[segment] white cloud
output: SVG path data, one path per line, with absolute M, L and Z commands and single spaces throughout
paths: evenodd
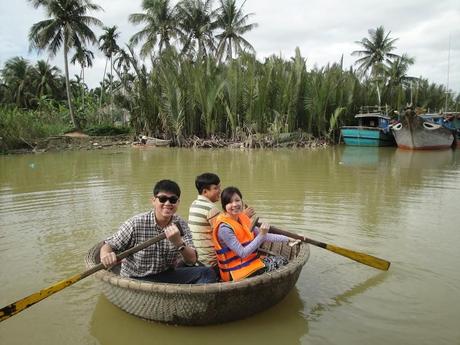
M 399 2 L 374 0 L 351 0 L 347 1 L 333 0 L 246 0 L 244 7 L 245 13 L 254 12 L 251 21 L 260 25 L 247 35 L 247 39 L 254 45 L 259 59 L 273 54 L 281 54 L 286 58 L 293 56 L 297 45 L 306 59 L 308 67 L 322 66 L 330 62 L 337 62 L 343 54 L 345 67 L 351 65 L 355 59 L 350 53 L 360 47 L 355 42 L 368 35 L 368 29 L 383 25 L 386 30 L 391 30 L 391 37 L 399 38 L 396 44 L 398 54 L 406 53 L 416 58 L 416 62 L 409 72 L 412 76 L 423 76 L 433 82 L 446 84 L 449 34 L 451 38 L 449 87 L 460 93 L 460 2 L 456 0 L 447 0 L 435 2 L 431 0 L 400 0 Z M 14 1 L 0 0 L 0 66 L 11 57 L 20 55 L 35 61 L 38 55 L 28 52 L 28 32 L 33 23 L 44 19 L 44 12 L 35 9 L 26 1 Z M 119 44 L 123 45 L 141 27 L 136 27 L 128 22 L 128 14 L 141 12 L 141 1 L 109 0 L 95 0 L 105 11 L 91 14 L 103 21 L 106 26 L 117 25 L 121 34 Z M 88 82 L 93 88 L 101 80 L 105 61 L 104 56 L 93 47 L 97 57 L 91 70 L 86 73 Z M 51 62 L 62 67 L 62 59 L 59 55 Z M 78 67 L 71 66 L 71 74 L 78 74 Z M 47 59 L 47 55 L 43 54 L 37 58 Z M 97 29 L 95 34 L 100 35 L 101 31 Z

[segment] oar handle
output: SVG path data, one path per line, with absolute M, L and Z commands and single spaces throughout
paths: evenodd
M 164 232 L 153 238 L 142 243 L 123 252 L 117 255 L 117 261 L 120 261 L 125 258 L 141 250 L 154 244 L 155 243 L 160 241 L 166 238 L 166 236 Z M 180 230 L 180 225 L 176 224 L 178 227 Z
M 273 226 L 270 226 L 270 228 L 269 232 L 286 236 L 295 239 L 297 239 L 322 248 L 326 248 L 328 244 L 314 240 L 298 234 L 293 233 L 277 228 Z
M 258 223 L 259 217 L 255 217 L 252 221 L 251 223 L 250 230 L 252 232 L 253 232 L 255 227 L 257 226 L 261 226 L 260 225 L 259 221 Z
M 343 256 L 366 265 L 382 270 L 388 270 L 391 264 L 389 261 L 367 254 L 340 247 L 322 242 L 311 239 L 300 235 L 283 230 L 273 226 L 270 226 L 270 231 L 271 233 L 283 235 L 291 238 L 300 240 Z
M 160 241 L 166 238 L 166 236 L 164 232 L 155 237 L 129 249 L 117 255 L 117 261 L 120 261 L 125 258 L 141 250 L 154 244 L 155 243 Z M 173 223 L 177 226 L 181 236 L 184 236 L 184 232 L 179 222 L 177 221 Z
M 125 258 L 158 242 L 166 238 L 165 233 L 161 233 L 161 234 L 136 246 L 129 249 L 115 256 L 117 260 L 116 264 L 112 265 L 110 268 L 117 265 Z M 105 268 L 105 267 L 101 262 L 81 274 L 82 278 L 81 279 L 93 274 L 98 271 Z M 180 225 L 176 224 L 180 230 Z

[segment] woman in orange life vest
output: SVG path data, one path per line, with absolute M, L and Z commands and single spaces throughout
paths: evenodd
M 280 235 L 268 234 L 269 224 L 263 223 L 258 229 L 257 227 L 251 232 L 251 219 L 243 213 L 243 204 L 241 192 L 235 187 L 226 187 L 221 194 L 221 199 L 223 212 L 217 217 L 213 227 L 213 241 L 216 252 L 220 274 L 223 281 L 235 281 L 266 272 L 274 270 L 288 263 L 287 259 L 281 256 L 273 256 L 259 257 L 257 251 L 260 245 L 265 241 L 276 242 L 289 242 L 290 238 Z

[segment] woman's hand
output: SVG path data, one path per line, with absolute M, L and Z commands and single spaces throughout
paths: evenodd
M 256 213 L 253 207 L 248 207 L 245 203 L 245 209 L 244 207 L 243 213 L 247 215 L 250 218 L 252 218 Z
M 289 246 L 292 247 L 296 245 L 301 243 L 302 241 L 298 239 L 290 239 L 288 243 Z
M 263 235 L 266 235 L 269 231 L 270 225 L 267 223 L 262 223 L 259 228 L 259 233 Z

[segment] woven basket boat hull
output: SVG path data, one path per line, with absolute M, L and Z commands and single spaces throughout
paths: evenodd
M 95 277 L 100 281 L 104 295 L 114 304 L 129 313 L 144 319 L 180 325 L 204 325 L 220 323 L 241 319 L 262 311 L 277 303 L 286 296 L 296 283 L 302 268 L 308 260 L 310 252 L 307 244 L 303 243 L 292 248 L 283 243 L 265 244 L 265 249 L 284 256 L 290 260 L 289 264 L 278 270 L 236 282 L 225 282 L 209 284 L 173 284 L 144 282 L 138 280 L 120 277 L 116 272 L 103 270 L 96 272 Z M 88 269 L 99 263 L 99 249 L 102 244 L 98 244 L 89 251 L 85 259 Z

